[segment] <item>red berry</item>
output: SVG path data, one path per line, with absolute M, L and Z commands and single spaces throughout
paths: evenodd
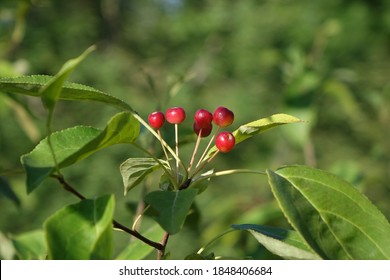
M 149 115 L 148 120 L 149 124 L 155 129 L 157 130 L 161 128 L 163 125 L 165 121 L 165 118 L 163 113 L 159 111 L 155 112 L 154 112 Z
M 208 128 L 211 124 L 213 120 L 213 116 L 212 113 L 204 109 L 199 109 L 195 114 L 194 119 L 199 128 Z
M 201 129 L 197 122 L 194 122 L 193 128 L 195 133 L 198 135 L 199 135 L 199 132 L 202 138 L 209 136 L 212 130 L 212 125 L 210 122 L 209 126 L 202 128 Z
M 220 106 L 222 107 L 219 107 L 214 111 L 213 118 L 214 123 L 220 127 L 224 127 L 228 126 L 233 123 L 234 119 L 234 113 L 228 109 L 224 107 Z
M 180 107 L 175 107 L 167 109 L 165 116 L 167 121 L 172 124 L 179 124 L 183 122 L 186 117 L 186 115 L 184 109 Z
M 234 147 L 235 143 L 235 138 L 233 134 L 229 132 L 222 132 L 218 134 L 215 141 L 216 146 L 220 152 L 226 153 L 228 152 Z

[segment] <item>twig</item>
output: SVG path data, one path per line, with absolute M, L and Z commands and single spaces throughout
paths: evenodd
M 159 252 L 164 252 L 166 244 L 162 243 L 155 242 L 145 237 L 141 234 L 140 233 L 125 226 L 118 222 L 114 219 L 112 222 L 114 228 L 119 229 L 133 236 L 142 241 L 148 245 L 158 250 L 159 254 L 161 253 Z M 84 200 L 87 198 L 84 196 L 75 189 L 68 183 L 67 183 L 63 177 L 59 175 L 54 174 L 50 176 L 58 180 L 65 190 L 71 193 L 79 198 L 79 199 Z
M 136 231 L 134 231 L 127 227 L 121 224 L 115 220 L 113 220 L 113 224 L 114 228 L 120 229 L 128 233 L 142 241 L 148 245 L 155 248 L 156 249 L 160 252 L 160 251 L 164 251 L 165 247 L 165 246 L 160 243 L 156 242 L 153 241 L 145 237 L 138 232 Z
M 166 246 L 168 242 L 169 237 L 169 233 L 167 232 L 165 232 L 162 239 L 161 243 L 160 243 L 163 247 L 163 249 L 162 250 L 158 250 L 158 253 L 157 260 L 161 260 L 164 255 Z

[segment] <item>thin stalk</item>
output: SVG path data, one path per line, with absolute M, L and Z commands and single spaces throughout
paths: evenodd
M 136 231 L 137 229 L 138 223 L 141 219 L 143 215 L 144 212 L 148 210 L 146 209 L 149 209 L 150 205 L 148 205 L 148 206 L 144 208 L 141 214 L 137 215 L 136 219 L 134 221 L 132 226 L 132 230 Z
M 208 161 L 204 161 L 200 166 L 196 168 L 194 172 L 190 177 L 190 179 L 194 178 L 195 175 L 199 173 L 202 169 L 214 159 L 219 152 L 219 150 L 215 152 L 211 157 L 206 160 Z
M 187 171 L 189 172 L 187 173 L 190 173 L 195 157 L 198 150 L 201 138 L 202 130 L 203 129 L 200 129 L 197 139 L 194 149 L 190 162 L 189 166 Z
M 169 176 L 170 180 L 176 189 L 178 186 L 178 184 L 175 179 L 171 173 L 161 162 L 158 158 L 154 156 L 151 152 L 139 145 L 135 143 L 133 143 L 134 146 L 140 150 L 144 152 L 153 158 L 163 169 L 165 173 Z
M 199 250 L 198 250 L 197 254 L 200 254 L 206 250 L 206 248 L 210 246 L 219 239 L 225 235 L 235 231 L 237 231 L 237 229 L 229 229 L 220 234 L 215 237 Z
M 220 127 L 218 127 L 216 131 L 214 133 L 205 149 L 196 166 L 197 168 L 200 165 L 207 153 L 208 152 L 211 145 L 212 144 L 215 137 L 219 131 L 220 129 Z
M 163 151 L 167 161 L 169 164 L 172 170 L 173 170 L 173 169 L 170 163 L 169 157 L 167 153 L 167 151 L 165 147 L 162 142 L 163 140 L 161 133 L 161 131 L 159 130 L 157 130 L 157 133 L 159 137 L 159 140 L 161 144 Z
M 176 168 L 177 182 L 178 186 L 180 184 L 179 179 L 179 150 L 178 129 L 178 124 L 175 124 L 175 144 L 176 160 Z
M 216 172 L 210 176 L 213 177 L 222 176 L 226 175 L 237 174 L 244 173 L 257 174 L 266 175 L 266 172 L 262 171 L 253 170 L 247 169 L 230 169 L 232 170 L 227 170 Z
M 133 116 L 154 136 L 160 141 L 160 138 L 156 132 L 153 128 L 149 126 L 149 124 L 142 119 L 135 111 L 132 111 Z M 187 169 L 180 159 L 168 144 L 162 139 L 161 140 L 162 145 L 164 145 L 167 151 L 174 157 L 176 161 L 178 161 L 181 166 L 186 173 L 185 176 L 186 179 L 188 176 Z
M 227 170 L 216 172 L 206 176 L 202 176 L 200 179 L 196 180 L 197 183 L 202 181 L 210 179 L 214 177 L 229 175 L 238 174 L 245 174 L 243 173 L 255 174 L 266 175 L 266 172 L 262 171 L 253 170 L 247 169 L 230 169 L 232 170 Z

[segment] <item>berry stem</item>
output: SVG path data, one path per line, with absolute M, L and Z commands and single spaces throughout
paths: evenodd
M 187 170 L 185 166 L 172 149 L 163 139 L 160 139 L 160 138 L 154 129 L 139 115 L 134 111 L 132 111 L 133 116 L 154 136 L 165 146 L 167 151 L 178 161 L 185 171 L 186 173 L 187 171 Z M 185 174 L 186 176 L 187 178 L 188 174 Z
M 266 172 L 262 171 L 253 170 L 247 169 L 233 169 L 229 170 L 225 170 L 213 173 L 209 175 L 205 176 L 204 176 L 195 182 L 201 182 L 199 181 L 207 180 L 214 177 L 229 175 L 238 174 L 245 174 L 243 173 L 251 174 L 266 175 Z
M 163 139 L 161 133 L 161 131 L 159 130 L 157 130 L 157 133 L 159 137 L 159 140 L 161 144 L 163 151 L 167 161 L 170 166 L 171 170 L 172 168 L 171 164 L 169 158 L 169 157 L 167 153 L 167 151 L 163 143 Z
M 140 150 L 144 152 L 150 156 L 161 166 L 165 173 L 169 176 L 170 180 L 176 189 L 177 187 L 178 189 L 178 184 L 177 182 L 171 173 L 163 163 L 149 151 L 136 143 L 133 143 L 134 146 Z
M 180 184 L 179 179 L 179 150 L 178 129 L 178 124 L 175 124 L 175 140 L 176 156 L 176 170 L 177 182 L 178 186 Z
M 201 164 L 207 153 L 215 137 L 219 131 L 220 129 L 220 127 L 218 127 L 214 133 L 205 149 L 196 166 L 196 168 Z
M 187 172 L 188 170 L 188 174 L 191 170 L 192 166 L 194 162 L 195 157 L 198 150 L 201 138 L 202 130 L 203 129 L 200 129 L 195 146 L 191 159 L 189 166 Z
M 219 152 L 219 150 L 217 150 L 212 156 L 205 161 L 198 167 L 196 168 L 194 172 L 190 177 L 190 179 L 193 179 L 195 175 L 199 173 L 202 169 L 214 159 Z

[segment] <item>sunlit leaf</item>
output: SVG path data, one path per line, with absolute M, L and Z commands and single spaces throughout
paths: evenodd
M 276 114 L 268 117 L 257 120 L 246 124 L 241 126 L 236 130 L 233 133 L 236 139 L 236 144 L 272 128 L 282 125 L 303 122 L 299 119 L 290 115 L 284 114 Z
M 56 102 L 61 93 L 62 89 L 64 83 L 68 77 L 78 64 L 86 58 L 88 54 L 92 52 L 96 48 L 93 46 L 84 51 L 79 57 L 69 60 L 65 63 L 57 74 L 47 82 L 44 86 L 39 89 L 39 94 L 41 95 L 42 101 L 45 107 L 51 112 L 54 108 Z
M 236 145 L 256 135 L 275 127 L 287 124 L 298 123 L 303 121 L 299 119 L 290 115 L 284 114 L 276 114 L 268 117 L 264 118 L 242 125 L 232 133 L 235 137 L 235 143 Z M 217 150 L 215 146 L 211 148 L 208 154 L 209 156 L 213 154 Z
M 121 143 L 132 143 L 137 139 L 140 128 L 139 122 L 128 112 L 122 112 L 114 116 L 108 123 L 104 130 L 97 129 L 92 127 L 80 126 L 75 127 L 56 132 L 51 135 L 51 141 L 58 165 L 61 168 L 71 165 L 87 157 L 100 150 L 113 145 Z M 22 156 L 21 160 L 27 174 L 27 189 L 29 193 L 36 188 L 43 180 L 55 171 L 55 164 L 46 137 L 28 154 Z
M 382 213 L 363 195 L 355 188 L 347 182 L 334 175 L 324 171 L 304 166 L 286 166 L 274 172 L 269 170 L 267 172 L 272 190 L 283 212 L 293 227 L 313 250 L 324 259 L 390 259 L 390 227 L 389 223 Z
M 112 233 L 112 223 L 114 211 L 114 198 L 111 194 L 95 199 L 89 199 L 63 208 L 48 218 L 44 225 L 44 229 L 46 234 L 46 238 L 50 259 L 69 260 L 74 259 L 78 260 L 95 259 L 111 259 L 113 250 Z
M 62 100 L 83 101 L 94 101 L 114 106 L 124 110 L 128 110 L 132 111 L 132 108 L 125 102 L 115 97 L 89 86 L 70 82 L 64 82 L 58 99 Z M 53 79 L 53 76 L 35 75 L 30 76 L 24 76 L 9 78 L 0 78 L 0 91 L 8 93 L 12 93 L 32 96 L 37 97 L 41 97 L 41 90 L 47 83 Z

